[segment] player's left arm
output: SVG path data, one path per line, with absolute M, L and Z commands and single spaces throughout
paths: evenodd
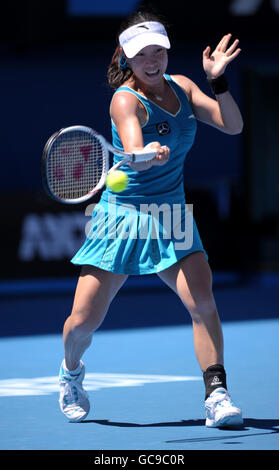
M 194 82 L 188 78 L 183 76 L 175 76 L 176 80 L 180 86 L 184 89 L 187 94 L 195 116 L 199 120 L 216 128 L 224 132 L 232 135 L 241 133 L 243 126 L 243 120 L 238 106 L 234 99 L 229 91 L 216 95 L 216 99 L 211 98 L 201 91 L 199 87 Z M 210 55 L 210 47 L 208 46 L 203 52 L 203 67 L 208 79 L 215 79 L 223 75 L 227 66 L 232 60 L 238 56 L 240 50 L 237 46 L 239 41 L 236 39 L 230 47 L 227 46 L 232 35 L 228 34 L 222 38 L 214 51 Z
M 221 94 L 217 95 L 215 100 L 203 93 L 196 84 L 192 82 L 188 86 L 189 91 L 188 95 L 195 117 L 200 121 L 216 128 L 225 133 L 233 135 L 241 133 L 243 128 L 243 122 L 240 110 L 237 104 L 229 91 Z

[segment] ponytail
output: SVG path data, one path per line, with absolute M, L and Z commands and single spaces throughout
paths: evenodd
M 132 71 L 127 64 L 127 68 L 122 68 L 120 65 L 121 49 L 120 45 L 118 45 L 114 53 L 110 64 L 108 68 L 107 75 L 108 83 L 114 90 L 121 86 L 122 84 L 132 76 Z

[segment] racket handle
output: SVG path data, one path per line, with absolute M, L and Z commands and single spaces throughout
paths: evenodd
M 132 161 L 135 162 L 142 162 L 151 160 L 156 156 L 158 152 L 156 151 L 150 151 L 148 152 L 144 149 L 143 149 L 133 153 L 132 157 Z
M 149 152 L 144 149 L 142 149 L 137 151 L 132 154 L 126 154 L 126 156 L 112 167 L 109 169 L 108 174 L 118 169 L 124 165 L 129 162 L 142 162 L 147 161 L 152 159 L 157 155 L 157 151 L 152 151 Z

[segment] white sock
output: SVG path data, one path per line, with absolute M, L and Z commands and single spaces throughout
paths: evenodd
M 65 358 L 63 361 L 63 366 L 64 370 L 70 374 L 71 375 L 79 375 L 79 374 L 81 370 L 82 366 L 81 362 L 79 365 L 76 369 L 72 370 L 70 370 L 66 367 Z

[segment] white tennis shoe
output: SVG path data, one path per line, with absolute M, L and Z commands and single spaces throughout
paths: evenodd
M 61 410 L 70 422 L 79 422 L 85 419 L 88 414 L 90 409 L 90 405 L 88 397 L 87 392 L 83 389 L 82 384 L 85 374 L 85 367 L 82 361 L 80 361 L 81 367 L 81 372 L 77 375 L 73 375 L 65 369 L 65 363 L 63 359 L 60 370 L 59 377 L 60 394 L 59 401 L 60 406 Z
M 226 389 L 222 388 L 216 388 L 205 401 L 206 417 L 206 423 L 205 423 L 207 427 L 220 427 L 239 426 L 243 424 L 242 414 L 241 410 L 234 405 L 229 394 Z

